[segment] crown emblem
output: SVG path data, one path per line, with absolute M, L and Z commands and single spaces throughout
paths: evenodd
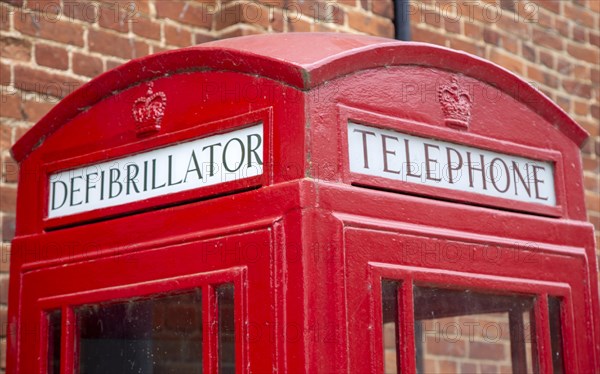
M 133 116 L 136 122 L 136 130 L 138 137 L 160 131 L 161 126 L 161 122 L 165 112 L 166 104 L 166 94 L 163 92 L 153 92 L 153 82 L 149 82 L 147 94 L 145 97 L 141 97 L 135 100 L 132 110 Z
M 446 126 L 459 129 L 468 129 L 471 113 L 472 100 L 467 90 L 461 87 L 460 86 L 457 79 L 453 78 L 451 82 L 440 87 L 438 94 L 439 99 L 445 119 Z

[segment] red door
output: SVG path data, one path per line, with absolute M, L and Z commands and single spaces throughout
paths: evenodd
M 190 373 L 207 372 L 238 373 L 270 370 L 271 350 L 268 334 L 261 337 L 255 333 L 263 331 L 270 318 L 269 268 L 270 234 L 268 229 L 248 233 L 204 239 L 195 238 L 179 243 L 151 245 L 139 252 L 78 261 L 72 264 L 29 271 L 23 277 L 23 329 L 19 338 L 22 346 L 40 353 L 41 361 L 23 359 L 20 366 L 23 373 L 117 373 L 122 372 L 161 373 Z M 261 338 L 261 344 L 249 351 L 249 332 L 255 330 L 251 336 Z M 43 334 L 30 334 L 26 331 L 39 331 Z
M 489 372 L 536 373 L 593 372 L 593 336 L 592 332 L 575 334 L 575 331 L 590 331 L 592 318 L 583 296 L 589 291 L 578 274 L 586 274 L 584 252 L 567 251 L 538 243 L 528 243 L 507 238 L 482 237 L 475 239 L 457 232 L 407 225 L 397 225 L 353 223 L 345 232 L 348 273 L 347 280 L 357 292 L 348 294 L 351 372 L 406 373 Z M 573 310 L 584 311 L 580 318 L 574 318 Z

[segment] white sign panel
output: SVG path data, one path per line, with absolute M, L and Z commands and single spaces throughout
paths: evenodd
M 348 123 L 348 134 L 349 167 L 351 172 L 401 181 L 459 191 L 471 192 L 483 195 L 524 202 L 555 206 L 556 200 L 554 185 L 554 167 L 553 163 L 504 154 L 448 142 L 409 135 L 394 131 L 376 128 L 352 123 Z
M 159 196 L 256 176 L 263 174 L 263 124 L 226 133 L 186 142 L 118 159 L 52 174 L 49 179 L 48 218 L 54 218 L 129 203 Z

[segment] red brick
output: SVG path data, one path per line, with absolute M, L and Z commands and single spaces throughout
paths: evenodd
M 600 47 L 600 34 L 592 31 L 589 31 L 589 36 L 588 34 L 590 44 L 591 44 L 597 47 Z
M 490 54 L 490 60 L 511 71 L 521 76 L 523 76 L 524 69 L 524 65 L 523 61 L 519 58 L 500 51 L 497 49 L 493 49 Z
M 257 29 L 250 29 L 246 28 L 236 27 L 236 28 L 228 32 L 221 34 L 220 38 L 224 39 L 229 38 L 251 35 L 260 34 L 262 33 L 262 31 Z
M 599 158 L 595 158 L 587 155 L 582 155 L 583 169 L 585 171 L 596 173 L 600 173 L 600 160 Z M 596 123 L 595 126 L 597 126 Z
M 441 355 L 459 357 L 464 357 L 466 353 L 466 346 L 465 341 L 460 340 L 456 341 L 451 341 L 443 339 L 428 338 L 426 342 L 426 348 L 428 353 L 436 355 Z
M 534 28 L 532 36 L 532 41 L 537 45 L 546 47 L 557 50 L 564 50 L 563 39 L 559 36 L 553 31 L 552 32 L 546 31 L 542 31 Z
M 568 2 L 564 2 L 564 16 L 568 19 L 578 24 L 581 24 L 591 28 L 595 27 L 594 22 L 594 15 L 587 10 L 581 7 L 573 5 Z
M 537 58 L 536 57 L 536 49 L 533 47 L 527 44 L 522 44 L 522 54 L 524 58 L 531 62 L 536 62 Z
M 549 73 L 542 70 L 534 66 L 527 66 L 527 76 L 529 79 L 539 83 L 545 84 L 547 86 L 554 88 L 558 88 L 558 79 Z
M 16 207 L 16 190 L 15 186 L 0 185 L 0 212 L 14 214 Z
M 588 67 L 588 66 L 580 64 L 575 64 L 573 70 L 573 75 L 576 79 L 589 81 L 590 79 L 590 71 L 591 71 Z
M 19 164 L 9 155 L 3 155 L 1 160 L 1 180 L 7 183 L 16 183 L 18 180 Z
M 25 34 L 45 39 L 76 46 L 83 47 L 84 44 L 83 39 L 84 32 L 82 26 L 75 23 L 61 20 L 54 22 L 38 15 L 26 14 L 22 12 L 18 12 L 14 14 L 14 23 L 15 29 Z
M 150 0 L 139 0 L 135 1 L 129 0 L 115 0 L 121 5 L 121 9 L 125 10 L 129 16 L 130 19 L 140 16 L 145 15 L 150 15 L 150 8 L 149 4 Z M 114 2 L 114 0 L 104 0 L 104 2 Z M 205 3 L 211 1 L 207 0 L 200 0 Z
M 585 200 L 586 208 L 589 210 L 598 211 L 600 208 L 600 195 L 593 193 L 589 192 L 585 192 Z
M 286 8 L 293 12 L 299 9 L 302 15 L 315 19 L 315 23 L 334 24 L 343 24 L 345 11 L 340 5 L 330 1 L 323 1 L 307 0 L 309 1 L 292 0 Z M 350 9 L 348 11 L 360 12 L 360 10 Z
M 589 113 L 590 107 L 589 103 L 578 101 L 574 101 L 574 114 L 578 116 L 585 116 Z M 584 148 L 581 149 L 585 152 L 586 147 L 584 144 Z M 590 143 L 592 142 L 588 142 L 588 144 Z M 592 152 L 587 152 L 590 153 Z
M 0 152 L 7 150 L 12 146 L 12 136 L 13 128 L 7 124 L 3 122 L 0 122 Z
M 0 85 L 4 85 L 7 86 L 11 83 L 11 78 L 10 65 L 0 62 Z
M 461 33 L 461 23 L 459 20 L 455 20 L 447 18 L 445 18 L 444 21 L 444 26 L 445 30 L 451 33 L 455 33 L 457 34 Z
M 476 40 L 479 40 L 483 38 L 483 34 L 484 28 L 477 24 L 469 23 L 465 22 L 464 27 L 464 35 L 470 38 L 472 38 Z
M 277 32 L 283 32 L 284 28 L 284 16 L 282 12 L 278 10 L 274 10 L 276 11 L 273 11 L 273 16 L 271 20 L 271 25 L 272 31 Z
M 25 0 L 2 0 L 2 1 L 7 3 L 16 7 L 21 7 L 23 5 L 24 1 Z
M 69 66 L 69 62 L 68 53 L 66 49 L 38 43 L 35 47 L 35 58 L 36 62 L 40 65 L 62 70 L 67 70 Z
M 26 40 L 14 37 L 0 36 L 0 55 L 4 58 L 9 58 L 13 60 L 24 61 L 31 61 L 31 51 L 32 47 L 30 42 Z
M 597 121 L 581 120 L 580 118 L 579 123 L 588 133 L 589 133 L 591 137 L 599 136 L 600 134 L 600 130 Z
M 493 30 L 486 28 L 483 33 L 484 40 L 486 43 L 491 44 L 498 46 L 500 45 L 500 34 L 497 32 Z
M 7 306 L 2 305 L 4 306 L 0 306 L 0 337 L 6 337 L 6 332 L 7 334 L 6 328 L 8 321 L 7 310 Z M 0 258 L 0 261 L 2 261 L 2 258 Z M 0 254 L 1 257 L 3 255 L 1 254 Z M 6 262 L 8 261 L 3 261 Z
M 466 41 L 456 38 L 449 38 L 450 42 L 450 48 L 460 50 L 476 55 L 483 57 L 485 53 L 485 46 L 479 46 L 471 41 Z
M 590 71 L 591 81 L 596 84 L 600 84 L 600 69 L 596 68 L 591 68 Z
M 107 60 L 106 65 L 106 71 L 111 70 L 123 64 L 123 61 L 109 60 Z
M 181 47 L 186 47 L 192 45 L 192 36 L 191 32 L 181 27 L 168 25 L 165 24 L 164 27 L 165 40 L 167 45 L 173 45 Z
M 125 33 L 129 32 L 129 24 L 131 16 L 119 3 L 113 2 L 109 2 L 105 3 L 101 3 L 99 9 L 99 15 L 98 22 L 101 27 L 113 30 L 118 32 Z
M 3 214 L 1 217 L 1 237 L 4 242 L 10 241 L 14 238 L 15 228 L 15 217 L 16 216 L 12 215 Z
M 238 2 L 234 2 L 225 7 L 222 7 L 217 14 L 215 14 L 215 30 L 221 30 L 235 24 L 244 23 L 262 27 L 267 29 L 270 23 L 269 14 L 270 16 L 270 11 L 265 7 L 256 4 L 252 5 L 247 5 L 250 3 Z
M 372 7 L 371 9 L 373 13 L 377 14 L 386 18 L 393 19 L 394 17 L 394 5 L 392 1 L 390 0 L 376 0 L 371 3 Z
M 554 57 L 553 55 L 545 51 L 539 51 L 540 62 L 545 66 L 550 67 L 548 68 L 554 69 L 555 64 Z
M 0 243 L 0 273 L 6 273 L 9 271 L 10 261 L 10 244 L 8 243 Z
M 577 41 L 578 42 L 585 43 L 587 39 L 586 36 L 587 36 L 586 29 L 582 27 L 575 25 L 574 24 L 572 32 L 573 36 L 573 40 Z
M 394 31 L 394 27 L 391 21 L 388 19 L 377 17 L 370 17 L 359 11 L 348 11 L 348 23 L 351 28 L 371 35 L 375 35 L 387 37 L 393 37 Z
M 89 29 L 88 37 L 90 50 L 96 52 L 126 59 L 138 58 L 147 55 L 149 51 L 148 44 L 123 36 L 102 30 Z
M 589 214 L 588 216 L 588 220 L 594 227 L 597 232 L 600 228 L 600 216 L 593 214 Z M 594 208 L 588 210 L 592 211 L 597 211 L 598 209 L 598 207 Z
M 9 93 L 3 92 L 0 98 L 0 117 L 6 117 L 16 119 L 22 119 L 20 94 L 17 92 L 11 92 Z
M 521 38 L 528 38 L 531 33 L 530 27 L 530 23 L 521 21 L 519 19 L 515 19 L 515 15 L 504 12 L 503 11 L 496 24 L 497 27 L 505 32 L 516 35 Z
M 600 52 L 597 48 L 582 46 L 572 43 L 568 43 L 567 50 L 570 55 L 578 59 L 583 60 L 596 65 L 600 63 Z
M 290 19 L 288 25 L 288 30 L 291 32 L 310 32 L 311 30 L 311 22 L 309 22 L 303 19 Z
M 23 107 L 24 119 L 31 122 L 37 122 L 53 108 L 55 104 L 48 101 L 26 100 L 22 103 Z
M 519 43 L 517 39 L 513 36 L 509 35 L 501 35 L 501 44 L 503 48 L 507 51 L 516 55 L 520 54 L 519 53 Z
M 338 3 L 342 5 L 350 6 L 355 7 L 357 6 L 357 1 L 355 0 L 337 0 L 337 4 Z M 383 0 L 380 2 L 385 2 L 389 0 Z
M 416 27 L 411 27 L 411 33 L 413 41 L 419 41 L 431 43 L 444 46 L 446 41 L 446 37 L 438 33 Z
M 204 2 L 198 5 L 191 5 L 191 3 L 178 2 L 174 1 L 156 1 L 155 4 L 157 16 L 159 18 L 167 18 L 187 24 L 199 27 L 210 28 L 212 24 L 213 14 L 218 7 L 214 3 Z
M 8 31 L 10 27 L 10 20 L 12 16 L 13 11 L 6 5 L 2 3 L 0 3 L 0 30 L 4 31 Z
M 556 104 L 560 106 L 564 111 L 569 112 L 571 111 L 572 101 L 569 97 L 561 96 L 560 95 L 553 99 L 556 103 Z
M 205 34 L 203 33 L 196 33 L 194 37 L 194 44 L 199 44 L 207 42 L 214 41 L 216 38 L 214 36 Z
M 92 3 L 88 1 L 82 0 L 71 0 L 63 2 L 63 14 L 70 20 L 75 20 L 75 19 L 83 21 L 90 23 L 94 23 L 98 21 L 99 17 L 99 7 L 96 3 Z
M 443 19 L 441 15 L 437 10 L 431 9 L 423 9 L 419 11 L 419 18 L 421 23 L 424 23 L 435 28 L 442 28 Z
M 558 14 L 560 13 L 560 1 L 562 0 L 535 0 L 534 2 L 540 6 L 541 7 L 551 11 L 552 12 Z
M 555 21 L 555 31 L 556 29 L 559 33 L 559 34 L 565 37 L 570 38 L 570 25 L 566 20 L 557 18 Z
M 503 360 L 507 354 L 505 345 L 497 343 L 472 341 L 469 345 L 469 357 L 477 359 L 498 360 Z
M 154 22 L 147 18 L 138 17 L 131 22 L 132 30 L 135 34 L 149 39 L 157 40 L 161 40 L 161 28 L 159 23 Z
M 1 338 L 3 339 L 0 339 L 0 367 L 5 368 L 6 366 L 6 358 L 7 342 L 5 338 Z M 10 0 L 16 2 L 22 0 Z
M 59 74 L 49 73 L 43 70 L 22 66 L 14 66 L 14 83 L 16 87 L 25 91 L 31 91 L 43 94 L 39 99 L 54 102 L 51 97 L 63 98 L 81 85 L 85 83 L 85 81 Z
M 167 47 L 153 46 L 153 52 L 151 53 L 158 53 L 172 50 L 172 48 Z
M 553 29 L 555 28 L 555 24 L 556 16 L 548 12 L 542 10 L 537 12 L 537 17 L 538 21 L 537 23 L 541 26 L 546 29 Z
M 439 372 L 442 373 L 456 373 L 457 371 L 457 364 L 455 361 L 441 360 L 439 362 Z
M 599 105 L 594 104 L 590 106 L 590 113 L 592 117 L 597 119 L 600 120 L 600 105 Z
M 36 12 L 42 13 L 42 15 L 51 19 L 55 19 L 56 15 L 60 14 L 61 10 L 60 2 L 55 1 L 41 0 L 27 0 L 26 8 Z
M 557 65 L 558 72 L 561 74 L 566 75 L 570 75 L 573 71 L 573 64 L 568 60 L 563 58 L 559 58 Z
M 95 77 L 103 72 L 103 67 L 102 60 L 99 58 L 80 53 L 74 52 L 72 58 L 72 68 L 74 73 L 90 77 Z

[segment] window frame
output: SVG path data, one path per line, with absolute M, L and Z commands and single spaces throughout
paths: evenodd
M 61 334 L 61 353 L 60 374 L 77 374 L 77 339 L 78 335 L 76 319 L 74 310 L 78 307 L 86 305 L 107 302 L 118 302 L 133 298 L 149 298 L 155 295 L 166 295 L 182 293 L 195 288 L 202 288 L 202 298 L 203 350 L 203 372 L 219 372 L 219 360 L 218 329 L 212 326 L 218 326 L 218 314 L 216 288 L 222 284 L 229 283 L 233 284 L 235 291 L 234 297 L 235 333 L 236 373 L 245 372 L 244 368 L 247 355 L 247 349 L 245 321 L 247 320 L 247 266 L 235 266 L 227 269 L 184 275 L 145 282 L 131 283 L 117 286 L 93 289 L 70 294 L 64 294 L 40 298 L 37 303 L 39 309 L 41 324 L 40 343 L 40 373 L 47 373 L 48 340 L 49 336 L 47 317 L 48 313 L 54 310 L 60 309 L 62 313 Z
M 414 304 L 413 285 L 423 285 L 441 287 L 451 289 L 470 289 L 475 291 L 492 292 L 496 294 L 517 294 L 534 297 L 535 338 L 537 346 L 539 373 L 551 373 L 553 366 L 551 354 L 552 349 L 551 345 L 548 300 L 549 296 L 557 297 L 561 300 L 560 316 L 564 366 L 566 372 L 578 372 L 577 363 L 577 353 L 572 343 L 574 339 L 573 320 L 573 306 L 570 286 L 566 283 L 461 272 L 449 270 L 416 267 L 377 262 L 368 262 L 368 274 L 373 290 L 372 294 L 374 299 L 372 303 L 371 323 L 374 328 L 372 337 L 374 357 L 374 372 L 384 373 L 383 352 L 383 331 L 381 282 L 385 280 L 398 281 L 398 315 L 399 345 L 403 348 L 398 361 L 400 372 L 416 372 L 416 361 Z

